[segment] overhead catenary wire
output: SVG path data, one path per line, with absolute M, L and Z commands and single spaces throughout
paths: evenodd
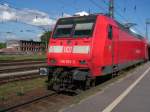
M 116 10 L 115 10 L 115 14 L 123 19 L 126 23 L 129 22 L 129 19 L 125 18 L 121 13 L 120 15 L 120 11 Z M 141 34 L 144 34 L 136 27 L 133 28 Z M 103 1 L 103 3 L 108 6 L 110 4 L 108 3 L 104 0 Z M 116 9 L 120 9 L 118 8 L 122 9 L 119 5 L 115 4 L 115 7 L 118 7 Z M 137 8 L 136 4 L 133 9 L 136 10 Z M 135 6 L 136 6 L 136 7 L 135 8 Z M 126 8 L 125 9 L 126 11 Z
M 103 7 L 97 4 L 94 0 L 90 0 L 91 3 L 96 7 L 102 10 L 107 12 L 107 10 Z
M 66 5 L 67 7 L 68 5 L 68 4 L 62 0 L 57 0 L 57 4 L 58 2 L 62 7 L 61 6 L 62 10 L 62 11 L 60 15 L 62 16 L 66 13 L 64 13 Z M 72 2 L 75 2 L 73 4 L 69 4 L 69 6 L 73 6 L 70 8 L 73 9 L 74 7 L 75 12 L 79 11 L 81 9 L 76 7 L 78 6 L 74 4 L 77 2 L 76 0 Z
M 128 21 L 128 19 L 127 19 L 123 16 L 119 13 L 121 12 L 119 12 L 116 10 L 115 9 L 115 14 L 116 14 L 120 17 L 126 21 Z M 103 0 L 103 3 L 108 6 L 109 6 L 109 2 L 108 4 L 105 0 Z M 116 4 L 115 3 L 115 5 L 116 5 Z

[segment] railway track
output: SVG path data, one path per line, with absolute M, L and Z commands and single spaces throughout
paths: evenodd
M 11 66 L 13 65 L 9 66 L 0 66 L 0 74 L 5 73 L 9 73 L 19 71 L 25 71 L 29 70 L 38 69 L 41 67 L 45 67 L 46 65 L 46 63 L 39 64 L 29 63 L 30 64 L 22 65 L 17 65 Z
M 58 108 L 62 108 L 61 107 L 59 107 L 61 105 L 63 108 L 63 106 L 69 104 L 66 102 L 69 102 L 71 98 L 72 100 L 74 95 L 69 93 L 65 94 L 67 93 L 59 93 L 61 94 L 54 92 L 50 91 L 50 93 L 37 97 L 35 97 L 27 101 L 25 101 L 21 103 L 14 105 L 12 105 L 8 107 L 1 110 L 0 111 L 1 112 L 26 112 L 26 108 L 27 106 L 29 110 L 35 112 L 36 109 L 35 108 L 37 107 L 40 112 L 40 109 L 38 108 L 47 108 L 47 105 L 51 108 L 53 112 L 54 112 L 55 108 L 54 110 L 55 107 L 57 110 L 57 105 L 58 107 Z M 105 78 L 102 78 L 101 80 L 102 82 L 100 83 L 102 83 L 106 81 Z M 33 95 L 33 96 L 37 96 L 35 95 L 37 94 Z M 46 111 L 44 112 L 48 112 L 50 111 Z M 36 107 L 35 106 L 36 104 Z
M 28 111 L 35 112 L 49 112 L 51 110 L 53 112 L 58 112 L 56 111 L 62 108 L 62 107 L 67 105 L 70 104 L 69 102 L 74 100 L 74 95 L 69 94 L 71 93 L 64 94 L 66 93 L 61 93 L 59 94 L 55 92 L 50 91 L 50 93 L 37 97 L 35 97 L 27 101 L 25 101 L 21 103 L 14 105 L 12 105 L 8 107 L 1 110 L 0 111 L 1 112 L 24 112 Z M 104 77 L 99 80 L 101 80 L 101 84 L 105 82 L 112 79 L 110 78 L 112 77 L 107 78 L 107 80 Z M 36 95 L 37 94 L 33 95 L 36 96 Z
M 42 95 L 37 97 L 35 94 L 35 96 L 20 103 L 7 106 L 4 108 L 0 109 L 0 112 L 26 112 L 27 110 L 31 112 L 36 112 L 36 109 L 35 108 L 39 108 L 37 109 L 41 111 L 39 112 L 49 112 L 51 110 L 53 112 L 55 111 L 56 112 L 56 110 L 68 104 L 68 102 L 72 100 L 73 98 L 73 96 L 66 94 L 57 93 L 52 91 L 49 91 Z M 48 105 L 49 109 L 47 111 L 46 109 Z M 26 111 L 26 107 L 28 107 L 28 108 Z M 36 107 L 35 106 L 36 104 Z
M 35 60 L 31 59 L 19 60 L 0 60 L 1 63 L 10 63 L 23 62 L 31 62 L 32 60 L 32 62 L 45 61 L 47 59 L 45 58 L 46 59 L 41 59 Z
M 16 61 L 8 62 L 10 61 L 6 62 L 7 61 L 0 62 L 0 84 L 5 84 L 5 83 L 17 81 L 22 80 L 32 79 L 34 78 L 43 77 L 39 75 L 39 68 L 42 67 L 46 67 L 46 65 L 45 61 L 34 61 L 28 60 L 26 61 Z
M 38 73 L 38 70 L 34 70 L 30 71 L 26 71 L 28 72 L 24 74 L 23 75 L 18 73 L 22 73 L 24 72 L 19 72 L 15 74 L 16 73 L 11 73 L 13 74 L 15 75 L 3 74 L 2 73 L 3 77 L 1 75 L 0 80 L 0 85 L 10 82 L 18 81 L 23 80 L 34 79 L 35 78 L 42 77 L 44 76 L 40 76 Z
M 13 105 L 7 108 L 1 109 L 0 108 L 0 112 L 2 112 L 11 111 L 21 107 L 32 103 L 37 101 L 42 100 L 49 97 L 57 96 L 58 94 L 54 92 L 52 92 L 47 94 L 34 98 L 19 104 Z
M 49 110 L 54 111 L 55 107 L 56 109 L 61 108 L 59 107 L 64 105 L 64 104 L 66 105 L 69 100 L 73 98 L 73 96 L 66 94 L 57 93 L 52 91 L 48 91 L 44 92 L 46 91 L 42 92 L 45 94 L 38 96 L 35 94 L 31 97 L 29 97 L 24 100 L 20 101 L 19 103 L 17 102 L 13 104 L 0 109 L 0 112 L 26 112 L 26 107 L 29 107 L 29 109 L 31 112 L 35 112 L 35 108 L 34 106 L 35 104 L 37 108 L 43 108 L 43 112 L 46 107 L 47 109 L 47 104 L 51 109 Z
M 38 71 L 39 67 L 47 66 L 46 65 L 45 63 L 40 61 L 39 62 L 35 61 L 37 62 L 15 62 L 9 63 L 6 62 L 0 63 L 0 85 L 5 84 L 9 82 L 11 82 L 23 80 L 27 80 L 40 77 L 44 77 L 38 74 Z M 53 104 L 58 105 L 56 104 L 60 103 L 60 100 L 64 101 L 64 96 L 65 97 L 69 97 L 64 95 L 63 96 L 62 98 L 61 95 L 60 95 L 56 93 L 51 91 L 47 93 L 44 94 L 43 90 L 42 93 L 44 95 L 37 95 L 37 93 L 31 94 L 28 96 L 30 98 L 27 98 L 27 96 L 23 99 L 18 102 L 11 103 L 10 105 L 2 105 L 5 107 L 0 108 L 0 112 L 4 112 L 9 111 L 7 112 L 15 111 L 15 109 L 21 108 L 26 105 L 32 105 L 32 103 L 39 102 L 47 102 L 53 105 Z M 58 102 L 54 100 L 58 98 L 59 99 Z M 46 101 L 48 99 L 53 99 L 53 102 L 52 100 Z M 40 92 L 40 91 L 41 90 L 37 91 Z M 65 98 L 66 99 L 68 98 Z
M 13 62 L 15 61 L 11 62 L 0 62 L 0 67 L 3 66 L 7 66 L 20 65 L 31 64 L 35 63 L 34 64 L 47 63 L 44 61 L 22 61 L 24 62 L 20 61 Z

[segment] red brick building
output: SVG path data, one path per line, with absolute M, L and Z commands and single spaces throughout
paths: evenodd
M 11 52 L 11 50 L 13 51 L 14 52 L 15 50 L 16 53 L 27 54 L 42 53 L 44 50 L 45 52 L 45 44 L 41 42 L 37 41 L 32 41 L 34 40 L 29 41 L 25 40 L 10 40 L 6 42 L 6 47 L 5 50 L 7 51 L 6 49 L 11 49 L 9 52 Z M 3 52 L 5 52 L 4 50 Z

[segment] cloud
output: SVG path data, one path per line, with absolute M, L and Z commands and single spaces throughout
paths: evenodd
M 7 3 L 3 4 L 0 4 L 0 23 L 1 27 L 0 32 L 0 41 L 4 42 L 7 40 L 15 39 L 20 40 L 20 39 L 27 40 L 33 39 L 34 40 L 40 40 L 40 36 L 41 36 L 43 32 L 51 29 L 51 30 L 53 29 L 57 19 L 61 17 L 60 16 L 56 14 L 56 13 L 50 16 L 46 13 L 38 10 L 26 8 L 19 9 L 14 7 L 12 7 L 8 4 Z M 65 13 L 64 13 L 63 17 L 69 17 L 72 15 Z M 14 33 L 7 33 L 8 31 L 8 29 Z M 25 26 L 27 27 L 22 27 Z M 3 27 L 5 28 L 2 28 Z
M 26 9 L 28 8 L 23 9 L 19 9 L 10 7 L 8 4 L 1 5 L 0 3 L 0 22 L 15 21 L 17 21 L 32 25 L 39 26 L 53 26 L 55 24 L 56 20 L 50 18 L 48 14 L 44 12 L 36 10 Z
M 4 11 L 4 13 L 3 11 L 0 17 L 1 20 L 6 21 L 13 20 L 15 17 L 16 16 L 15 13 L 11 12 Z
M 19 37 L 14 34 L 8 34 L 6 35 L 0 36 L 1 40 L 1 42 L 5 42 L 7 40 L 19 40 L 21 38 Z
M 65 13 L 64 12 L 63 17 L 71 17 L 72 15 Z
M 37 38 L 35 40 L 37 41 L 41 41 L 41 37 L 43 34 L 44 33 L 39 33 L 38 35 L 37 33 Z
M 35 18 L 32 20 L 32 24 L 37 25 L 53 25 L 55 22 L 56 21 L 51 19 L 45 18 Z

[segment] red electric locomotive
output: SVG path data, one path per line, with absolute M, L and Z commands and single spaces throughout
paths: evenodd
M 130 31 L 130 30 L 111 18 L 103 14 L 99 14 L 97 15 L 82 16 L 63 18 L 59 19 L 52 34 L 49 42 L 49 46 L 47 54 L 48 62 L 47 60 L 48 66 L 48 88 L 55 90 L 67 90 L 84 89 L 89 87 L 94 84 L 95 78 L 104 75 L 114 73 L 120 70 L 128 67 L 140 62 L 144 61 L 148 59 L 148 47 L 147 40 L 141 36 L 134 33 Z

